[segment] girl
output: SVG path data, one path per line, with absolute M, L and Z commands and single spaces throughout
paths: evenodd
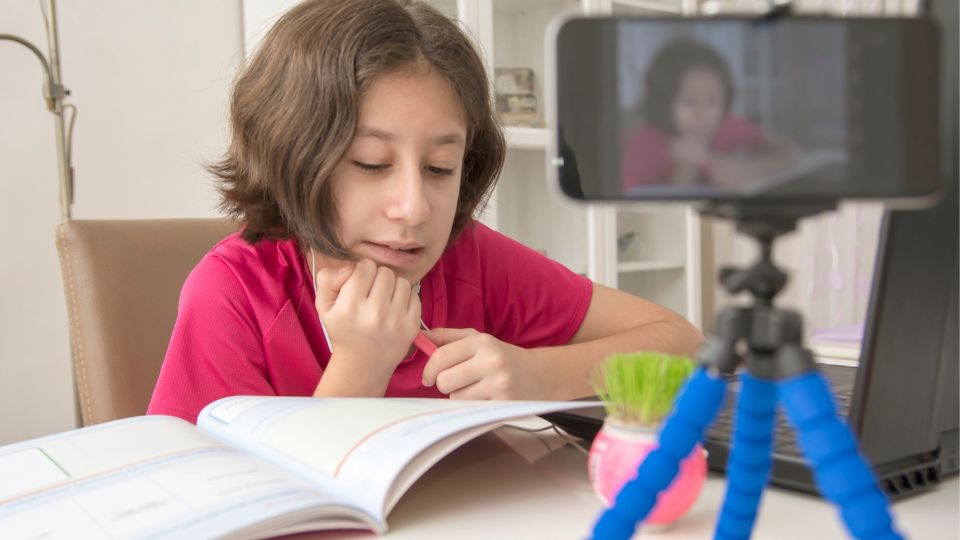
M 231 103 L 232 142 L 224 158 L 211 168 L 219 180 L 224 208 L 242 223 L 242 229 L 213 248 L 195 268 L 183 286 L 177 321 L 148 413 L 176 415 L 193 422 L 204 405 L 227 395 L 354 396 L 425 396 L 473 399 L 568 399 L 592 394 L 587 378 L 594 364 L 612 352 L 648 349 L 691 354 L 702 337 L 689 323 L 662 307 L 598 285 L 472 220 L 490 193 L 505 156 L 504 140 L 494 120 L 484 66 L 466 35 L 427 3 L 392 0 L 307 0 L 279 19 L 236 82 Z M 430 357 L 410 346 L 419 331 L 440 346 Z
M 788 145 L 777 141 L 755 124 L 730 113 L 735 93 L 730 70 L 721 56 L 710 47 L 690 39 L 678 39 L 668 43 L 657 51 L 645 75 L 645 92 L 639 108 L 644 125 L 627 139 L 621 167 L 622 188 L 626 194 L 650 184 L 690 185 L 707 184 L 729 188 L 742 186 L 786 169 L 793 160 L 795 151 Z

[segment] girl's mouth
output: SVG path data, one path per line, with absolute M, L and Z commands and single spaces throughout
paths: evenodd
M 364 245 L 370 257 L 376 262 L 387 266 L 400 267 L 407 267 L 414 266 L 421 261 L 425 250 L 424 246 L 395 244 L 384 244 L 372 242 L 364 242 Z

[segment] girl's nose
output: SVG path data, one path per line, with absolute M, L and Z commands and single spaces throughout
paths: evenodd
M 387 217 L 392 220 L 400 220 L 411 226 L 419 225 L 425 222 L 430 214 L 431 210 L 422 173 L 418 167 L 407 167 L 397 173 L 392 182 L 391 191 L 386 210 Z

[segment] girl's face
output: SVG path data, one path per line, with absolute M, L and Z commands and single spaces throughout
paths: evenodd
M 339 214 L 339 234 L 344 245 L 355 257 L 372 259 L 378 266 L 386 266 L 412 283 L 419 281 L 440 257 L 449 239 L 458 201 L 466 137 L 465 113 L 457 96 L 447 81 L 431 70 L 419 70 L 414 73 L 387 74 L 376 79 L 361 99 L 356 133 L 353 142 L 331 177 L 331 188 Z
M 678 93 L 673 103 L 673 112 L 674 126 L 680 136 L 709 140 L 713 138 L 725 115 L 726 92 L 721 78 L 711 69 L 704 67 L 696 67 L 689 70 L 682 76 Z

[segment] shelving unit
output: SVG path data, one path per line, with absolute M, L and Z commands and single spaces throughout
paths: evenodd
M 641 272 L 659 270 L 684 270 L 686 264 L 683 262 L 674 262 L 657 260 L 651 261 L 624 261 L 618 262 L 617 269 L 618 274 L 624 274 L 634 272 Z
M 498 185 L 480 219 L 486 224 L 599 283 L 621 289 L 666 306 L 701 327 L 699 219 L 686 207 L 662 205 L 638 208 L 587 205 L 562 199 L 546 180 L 551 157 L 547 154 L 553 127 L 526 127 L 504 126 L 508 152 Z M 541 116 L 551 104 L 545 102 L 544 79 L 545 72 L 544 35 L 549 22 L 560 13 L 617 14 L 640 13 L 650 15 L 693 13 L 697 0 L 429 0 L 434 5 L 457 22 L 473 38 L 484 57 L 491 82 L 497 68 L 528 68 L 534 71 L 534 91 Z M 293 5 L 296 0 L 244 0 L 245 22 L 249 51 L 255 43 L 256 31 L 264 31 L 279 13 Z M 617 239 L 632 232 L 645 251 L 635 256 L 617 251 Z
M 587 238 L 587 215 L 585 207 L 561 199 L 550 190 L 546 182 L 547 150 L 552 132 L 547 128 L 505 126 L 509 151 L 494 197 L 497 229 L 534 249 L 540 250 L 577 273 L 588 274 Z M 544 31 L 552 18 L 563 10 L 581 11 L 582 3 L 577 0 L 462 0 L 461 4 L 475 3 L 478 10 L 489 10 L 485 16 L 491 23 L 489 34 L 490 42 L 482 44 L 492 81 L 496 68 L 530 68 L 534 71 L 533 86 L 541 118 L 545 110 L 544 75 Z
M 702 325 L 700 299 L 700 228 L 698 216 L 687 207 L 663 205 L 636 208 L 585 205 L 561 199 L 546 182 L 550 158 L 547 154 L 553 127 L 537 128 L 505 126 L 505 133 L 509 150 L 498 186 L 481 221 L 599 283 L 624 290 L 671 308 L 698 325 Z M 449 14 L 454 14 L 478 45 L 485 57 L 492 81 L 496 68 L 531 68 L 534 72 L 534 90 L 541 113 L 550 105 L 544 101 L 544 34 L 549 22 L 561 12 L 600 14 L 604 13 L 657 15 L 692 13 L 696 8 L 695 0 L 462 0 L 456 2 L 436 0 L 435 4 Z M 633 244 L 621 252 L 616 245 L 626 235 L 633 235 Z
M 634 209 L 574 204 L 560 199 L 545 182 L 549 158 L 546 154 L 552 125 L 542 129 L 506 127 L 509 150 L 501 181 L 483 220 L 506 234 L 602 284 L 627 291 L 670 307 L 696 324 L 701 325 L 700 291 L 699 220 L 689 208 L 674 206 L 654 206 Z M 544 61 L 544 32 L 550 20 L 561 12 L 640 14 L 691 13 L 695 7 L 693 0 L 656 0 L 634 1 L 595 0 L 460 0 L 457 8 L 468 17 L 460 18 L 486 55 L 491 76 L 498 67 L 529 67 L 535 71 L 535 90 L 541 110 L 550 105 L 544 101 L 542 76 L 546 71 Z M 636 237 L 635 245 L 643 245 L 645 251 L 640 258 L 618 250 L 617 240 L 632 233 Z
M 507 126 L 504 130 L 508 146 L 510 149 L 546 150 L 548 146 L 551 133 L 547 128 L 535 128 Z

